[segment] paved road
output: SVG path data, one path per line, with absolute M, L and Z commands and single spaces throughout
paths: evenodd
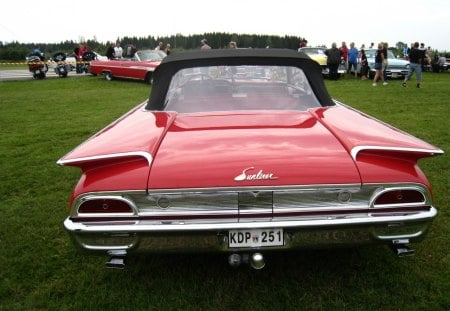
M 15 80 L 20 80 L 33 79 L 32 74 L 28 69 L 17 69 L 13 70 L 0 70 L 0 81 Z M 53 68 L 49 68 L 49 69 L 46 75 L 47 78 L 56 78 L 58 77 L 56 73 L 54 72 Z M 68 73 L 68 77 L 78 77 L 87 75 L 85 74 L 77 74 L 74 69 L 73 71 L 72 71 Z

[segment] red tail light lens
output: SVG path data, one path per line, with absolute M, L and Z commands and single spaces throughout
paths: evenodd
M 402 190 L 396 189 L 398 190 L 393 190 L 387 191 L 378 196 L 373 205 L 381 205 L 400 204 L 423 203 L 425 202 L 425 197 L 420 191 L 407 189 L 406 190 Z
M 121 200 L 113 199 L 93 199 L 83 202 L 79 207 L 78 212 L 81 213 L 132 213 L 133 211 L 132 207 L 126 202 Z

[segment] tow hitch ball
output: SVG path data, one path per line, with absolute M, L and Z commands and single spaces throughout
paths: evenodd
M 237 267 L 241 265 L 242 263 L 249 264 L 253 269 L 258 270 L 259 270 L 265 267 L 265 260 L 262 254 L 260 253 L 254 253 L 250 255 L 250 254 L 246 253 L 242 254 L 234 253 L 235 254 L 231 254 L 228 258 L 228 263 L 233 267 Z

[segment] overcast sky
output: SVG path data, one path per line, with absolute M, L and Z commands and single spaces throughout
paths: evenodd
M 203 0 L 174 0 L 160 1 L 142 0 L 120 1 L 104 1 L 100 0 L 86 1 L 15 0 L 2 2 L 0 14 L 0 41 L 6 42 L 17 41 L 24 43 L 40 42 L 49 43 L 71 40 L 78 41 L 82 38 L 90 39 L 97 38 L 100 42 L 113 41 L 118 37 L 131 36 L 139 37 L 172 35 L 179 33 L 184 35 L 217 32 L 300 36 L 308 39 L 308 45 L 325 45 L 329 47 L 332 42 L 355 42 L 357 47 L 364 43 L 368 45 L 372 42 L 388 41 L 389 45 L 394 45 L 399 41 L 409 43 L 416 41 L 423 42 L 434 49 L 450 51 L 450 0 L 440 0 L 341 1 L 331 0 L 229 0 L 225 1 Z M 58 8 L 59 3 L 65 6 Z

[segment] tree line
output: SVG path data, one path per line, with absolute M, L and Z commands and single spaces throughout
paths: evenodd
M 213 48 L 226 48 L 229 42 L 233 41 L 237 43 L 238 47 L 249 48 L 267 48 L 265 47 L 277 48 L 298 49 L 300 43 L 304 38 L 297 36 L 285 36 L 226 33 L 215 33 L 196 34 L 187 36 L 181 34 L 159 37 L 150 36 L 144 37 L 126 36 L 122 38 L 119 37 L 115 42 L 99 42 L 95 39 L 80 40 L 80 42 L 69 40 L 58 43 L 20 43 L 18 42 L 4 43 L 0 41 L 0 61 L 23 61 L 35 48 L 39 48 L 48 57 L 55 53 L 60 52 L 71 54 L 75 47 L 85 43 L 93 50 L 104 56 L 108 47 L 112 44 L 118 43 L 125 49 L 126 45 L 133 44 L 138 50 L 151 49 L 156 47 L 160 41 L 165 45 L 170 44 L 172 51 L 198 49 L 202 39 L 207 39 L 209 45 Z

